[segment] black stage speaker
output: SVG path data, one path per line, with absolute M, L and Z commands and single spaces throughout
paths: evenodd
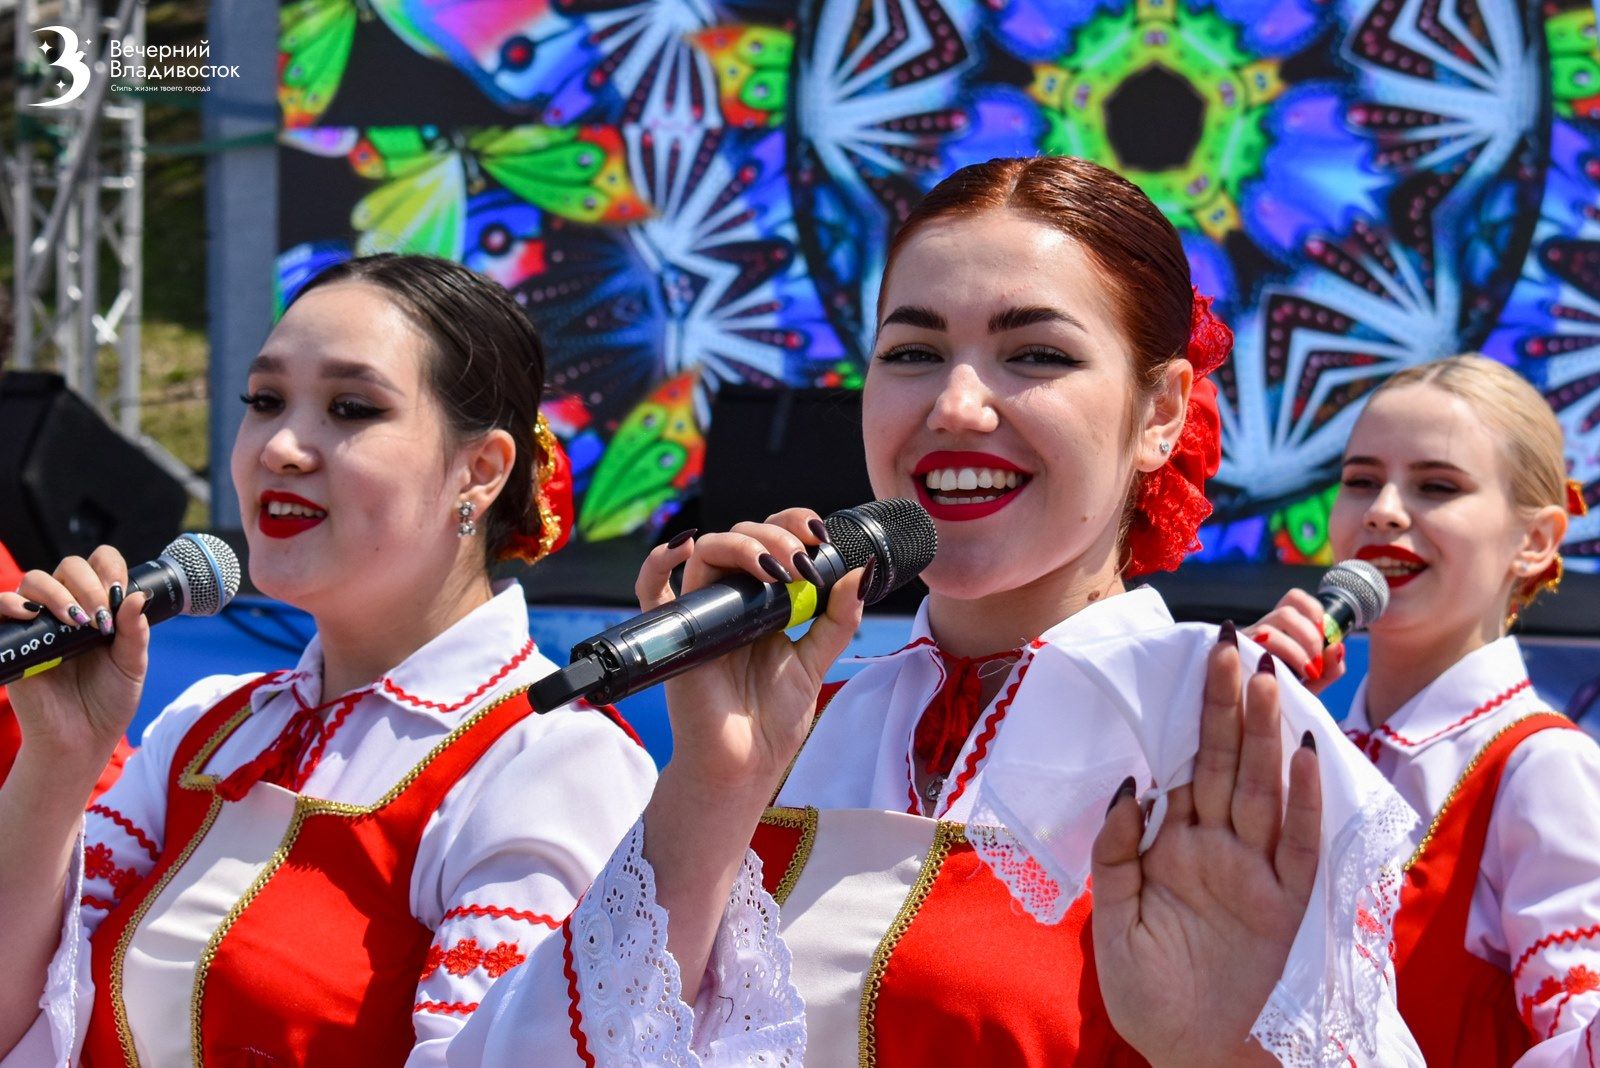
M 873 499 L 864 458 L 860 391 L 853 390 L 779 389 L 724 384 L 713 401 L 697 514 L 680 516 L 674 526 L 696 525 L 703 531 L 723 531 L 742 520 L 760 520 L 787 507 L 808 506 L 823 516 Z M 926 590 L 915 580 L 874 607 L 876 611 L 913 612 Z
M 180 530 L 188 499 L 182 485 L 107 424 L 84 400 L 67 389 L 60 375 L 45 372 L 11 371 L 0 374 L 0 538 L 22 567 L 51 570 L 66 555 L 86 555 L 102 542 L 115 546 L 132 564 L 155 558 Z

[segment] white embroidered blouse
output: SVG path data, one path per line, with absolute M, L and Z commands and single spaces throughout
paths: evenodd
M 948 821 L 966 821 L 966 835 L 1018 900 L 1044 922 L 1056 920 L 1082 889 L 1091 844 L 1115 788 L 1131 772 L 1152 804 L 1151 834 L 1163 818 L 1166 790 L 1191 780 L 1206 659 L 1217 638 L 1215 627 L 1174 624 L 1158 594 L 1142 588 L 1095 604 L 1054 627 L 1028 648 L 966 740 L 931 814 Z M 749 852 L 722 922 L 706 975 L 689 980 L 695 1007 L 683 1003 L 684 982 L 666 946 L 667 916 L 655 901 L 653 875 L 641 852 L 645 826 L 636 824 L 573 913 L 566 938 L 550 939 L 492 992 L 449 1049 L 449 1065 L 712 1065 L 835 1063 L 817 1035 L 808 1054 L 805 1011 L 795 978 L 822 965 L 791 959 L 778 906 L 762 887 L 759 859 Z M 1292 681 L 1282 686 L 1287 758 L 1306 729 L 1316 735 L 1324 801 L 1323 858 L 1312 902 L 1284 975 L 1255 1028 L 1262 1043 L 1289 1063 L 1421 1064 L 1421 1059 L 1395 1008 L 1385 949 L 1407 836 L 1414 816 L 1310 695 Z M 923 608 L 908 646 L 868 661 L 822 713 L 777 799 L 777 805 L 920 813 L 911 775 L 913 728 L 943 679 Z M 1241 638 L 1248 670 L 1261 650 Z
M 529 715 L 500 737 L 450 791 L 423 831 L 410 884 L 411 914 L 435 933 L 426 968 L 417 980 L 411 1065 L 442 1065 L 447 1042 L 472 1014 L 493 980 L 522 961 L 557 927 L 642 810 L 654 783 L 656 769 L 648 754 L 599 710 L 568 705 L 548 715 Z M 322 799 L 357 805 L 374 804 L 471 713 L 555 670 L 529 639 L 525 599 L 518 584 L 498 585 L 496 595 L 355 696 L 346 714 L 330 708 L 302 771 L 314 761 L 301 792 Z M 87 811 L 80 862 L 70 874 L 61 943 L 51 964 L 37 1022 L 0 1064 L 7 1068 L 76 1062 L 93 1002 L 88 941 L 109 908 L 151 870 L 162 847 L 169 765 L 185 732 L 221 699 L 256 676 L 211 676 L 196 683 L 153 721 L 117 783 Z M 194 951 L 140 953 L 136 936 L 126 959 L 126 999 L 131 1029 L 143 1063 L 189 1063 L 189 1028 L 173 1024 L 187 1018 L 195 963 L 224 912 L 250 884 L 281 838 L 293 805 L 290 792 L 263 782 L 240 800 L 239 807 L 256 806 L 242 833 L 205 835 L 219 854 L 184 887 L 163 935 Z M 271 744 L 299 708 L 322 704 L 320 642 L 313 637 L 295 669 L 261 685 L 251 696 L 252 713 L 210 758 L 205 771 L 224 777 Z
M 1512 975 L 1519 1009 L 1535 1043 L 1518 1065 L 1590 1065 L 1600 1061 L 1600 852 L 1600 747 L 1582 731 L 1544 730 L 1524 740 L 1510 755 L 1497 793 L 1468 920 L 1466 949 Z M 1367 716 L 1365 680 L 1358 689 L 1344 729 L 1423 818 L 1416 833 L 1420 837 L 1475 755 L 1502 729 L 1522 717 L 1553 708 L 1533 690 L 1517 641 L 1507 636 L 1463 657 L 1374 731 Z

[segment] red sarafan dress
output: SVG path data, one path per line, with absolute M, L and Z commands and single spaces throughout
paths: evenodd
M 686 980 L 666 949 L 666 924 L 642 848 L 647 825 L 636 825 L 560 932 L 500 985 L 451 1046 L 451 1065 L 606 1065 L 616 1063 L 874 1065 L 971 1064 L 1014 1066 L 1143 1063 L 1117 1033 L 1103 1004 L 1091 939 L 1087 852 L 1117 785 L 1132 774 L 1152 798 L 1190 777 L 1207 658 L 1216 641 L 1216 628 L 1174 624 L 1156 592 L 1143 588 L 1095 603 L 996 663 L 1005 678 L 991 702 L 963 711 L 955 675 L 971 666 L 939 652 L 922 612 L 906 647 L 868 660 L 826 702 L 773 805 L 762 821 L 729 899 L 706 974 Z M 1262 1039 L 1280 1050 L 1345 1043 L 1357 1064 L 1421 1064 L 1399 1021 L 1386 971 L 1358 954 L 1382 955 L 1390 934 L 1379 918 L 1376 941 L 1359 943 L 1355 899 L 1355 886 L 1343 936 L 1333 937 L 1325 885 L 1303 932 L 1316 964 L 1296 971 L 1321 978 L 1326 954 L 1335 953 L 1363 978 L 1362 1023 L 1341 1034 L 1312 1012 L 1293 1017 L 1281 1006 L 1330 1003 L 1341 993 L 1315 983 L 1268 1002 Z M 1376 882 L 1384 865 L 1396 885 L 1411 813 L 1304 689 L 1285 684 L 1283 702 L 1290 730 L 1316 732 L 1327 803 L 1323 843 L 1358 841 L 1370 811 L 1401 812 L 1406 818 L 1366 875 Z M 1058 846 L 1050 878 L 1016 842 L 996 844 L 996 805 L 1032 799 L 1049 807 Z M 947 735 L 943 727 L 919 729 L 929 715 L 953 716 L 960 725 L 952 759 L 930 760 Z M 1352 872 L 1357 855 L 1328 851 L 1329 868 Z M 1247 665 L 1260 652 L 1244 642 Z
M 555 668 L 530 641 L 523 593 L 513 583 L 372 684 L 330 699 L 321 692 L 321 651 L 315 638 L 293 671 L 202 680 L 157 718 L 117 784 L 90 810 L 62 942 L 49 974 L 44 1011 L 4 1065 L 80 1062 L 92 1066 L 185 1063 L 442 1065 L 449 1040 L 473 1014 L 490 983 L 521 965 L 556 929 L 642 808 L 654 782 L 654 764 L 614 713 L 578 703 L 536 716 L 526 701 L 526 687 Z
M 1503 638 L 1463 658 L 1374 730 L 1367 716 L 1364 683 L 1345 722 L 1347 732 L 1422 816 L 1396 922 L 1394 949 L 1400 1008 L 1430 1065 L 1586 1065 L 1600 1062 L 1600 1039 L 1593 1024 L 1600 1009 L 1600 747 L 1535 693 L 1515 638 Z

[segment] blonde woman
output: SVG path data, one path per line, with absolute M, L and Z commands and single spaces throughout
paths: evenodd
M 1600 1008 L 1600 748 L 1534 692 L 1511 624 L 1528 603 L 1560 582 L 1560 547 L 1570 517 L 1585 511 L 1575 483 L 1566 480 L 1561 429 L 1546 403 L 1528 383 L 1503 365 L 1478 355 L 1462 355 L 1407 369 L 1377 389 L 1351 435 L 1329 530 L 1336 556 L 1367 559 L 1385 573 L 1392 597 L 1388 611 L 1371 627 L 1370 666 L 1343 727 L 1422 817 L 1395 928 L 1400 1008 L 1430 1064 L 1593 1064 L 1600 1056 L 1600 1036 L 1591 1024 Z M 1320 652 L 1303 598 L 1287 598 L 1249 633 L 1293 666 Z

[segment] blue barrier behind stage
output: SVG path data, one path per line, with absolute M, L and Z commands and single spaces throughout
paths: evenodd
M 141 707 L 129 734 L 136 742 L 158 712 L 195 681 L 209 674 L 245 673 L 293 666 L 314 631 L 310 617 L 298 610 L 261 597 L 240 597 L 220 616 L 205 618 L 178 617 L 152 630 L 151 668 Z M 1600 651 L 1594 642 L 1524 639 L 1524 649 L 1536 689 L 1557 708 L 1575 717 L 1593 734 L 1600 736 Z M 579 641 L 633 614 L 623 609 L 556 606 L 530 607 L 530 629 L 542 652 L 560 665 L 566 663 L 568 650 Z M 619 706 L 660 766 L 671 756 L 671 738 L 660 688 L 632 696 Z M 845 657 L 889 653 L 903 644 L 910 625 L 908 617 L 880 616 L 867 618 Z M 1359 635 L 1350 642 L 1348 675 L 1324 694 L 1324 701 L 1337 717 L 1345 712 L 1368 660 L 1365 638 Z M 852 672 L 851 665 L 841 663 L 835 670 L 840 678 Z

